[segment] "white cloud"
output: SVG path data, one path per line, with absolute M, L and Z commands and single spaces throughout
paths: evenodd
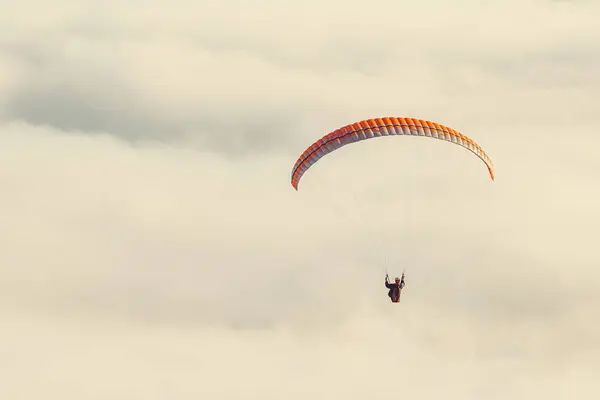
M 598 318 L 596 227 L 600 222 L 597 147 L 598 52 L 597 4 L 526 1 L 497 3 L 393 2 L 348 3 L 176 2 L 167 8 L 142 0 L 134 3 L 75 3 L 53 8 L 23 2 L 1 15 L 0 82 L 2 113 L 0 136 L 1 303 L 7 328 L 0 332 L 1 398 L 30 399 L 44 395 L 65 398 L 240 398 L 384 397 L 392 391 L 408 397 L 477 399 L 484 398 L 597 398 Z M 493 183 L 480 160 L 457 146 L 433 140 L 395 137 L 362 142 L 325 157 L 304 176 L 298 193 L 289 184 L 290 169 L 303 149 L 323 134 L 358 119 L 388 115 L 413 116 L 449 125 L 474 138 L 488 151 L 498 170 Z M 407 267 L 408 282 L 401 305 L 390 305 L 382 282 L 386 264 L 393 275 Z

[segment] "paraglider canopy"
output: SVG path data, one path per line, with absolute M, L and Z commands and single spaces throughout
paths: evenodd
M 377 137 L 398 135 L 421 136 L 434 138 L 457 144 L 467 149 L 480 158 L 487 167 L 491 179 L 495 180 L 494 165 L 486 153 L 475 141 L 454 129 L 429 121 L 412 118 L 392 117 L 385 117 L 360 121 L 340 128 L 324 136 L 309 146 L 296 161 L 291 174 L 291 185 L 297 190 L 300 181 L 305 172 L 321 158 L 326 155 L 346 145 Z

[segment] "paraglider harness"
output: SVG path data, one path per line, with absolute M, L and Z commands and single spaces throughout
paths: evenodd
M 404 278 L 405 276 L 404 272 L 403 272 L 400 283 L 390 283 L 388 274 L 386 274 L 385 285 L 389 290 L 388 293 L 388 297 L 390 297 L 391 301 L 395 303 L 399 303 L 400 301 L 400 297 L 401 291 L 405 284 Z

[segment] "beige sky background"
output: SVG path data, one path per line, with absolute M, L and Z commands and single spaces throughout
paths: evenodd
M 381 399 L 390 397 L 429 399 L 597 399 L 600 395 L 600 316 L 598 233 L 600 222 L 600 134 L 600 3 L 592 1 L 382 1 L 357 2 L 195 1 L 70 2 L 13 2 L 0 13 L 0 273 L 0 398 L 5 399 L 308 399 Z M 323 159 L 304 175 L 298 193 L 289 184 L 290 173 L 296 159 L 313 140 L 348 123 L 381 116 L 407 116 L 436 121 L 465 133 L 483 146 L 497 166 L 495 183 L 478 157 L 455 145 L 424 138 L 388 137 L 348 146 Z M 386 266 L 392 275 L 408 272 L 401 305 L 390 304 L 383 283 Z

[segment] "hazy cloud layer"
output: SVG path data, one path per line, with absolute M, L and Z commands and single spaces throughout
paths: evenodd
M 0 306 L 5 324 L 0 332 L 0 397 L 14 399 L 60 398 L 229 399 L 381 398 L 393 391 L 403 397 L 474 399 L 595 399 L 599 396 L 600 302 L 596 227 L 600 225 L 599 128 L 600 8 L 593 2 L 510 1 L 496 4 L 463 0 L 460 6 L 443 2 L 306 2 L 295 5 L 266 1 L 176 2 L 167 7 L 151 1 L 64 4 L 59 7 L 24 1 L 0 14 L 0 186 L 1 253 Z M 314 140 L 337 127 L 360 119 L 388 115 L 421 117 L 452 126 L 477 140 L 489 153 L 497 168 L 497 181 L 491 182 L 481 161 L 457 146 L 429 139 L 382 138 L 347 147 L 321 160 L 304 177 L 297 193 L 288 182 L 295 158 Z M 408 281 L 401 305 L 390 305 L 383 283 L 386 265 L 392 275 L 407 267 Z
M 563 124 L 570 126 L 574 114 L 585 120 L 596 118 L 595 95 L 599 88 L 597 74 L 599 59 L 596 5 L 518 1 L 486 6 L 472 1 L 459 7 L 440 2 L 414 4 L 383 1 L 361 4 L 308 2 L 296 7 L 271 1 L 229 2 L 182 2 L 163 8 L 151 2 L 123 8 L 120 3 L 81 4 L 50 12 L 46 18 L 24 18 L 28 3 L 24 2 L 3 15 L 3 46 L 6 69 L 13 74 L 6 100 L 5 116 L 72 131 L 107 132 L 132 140 L 151 139 L 182 142 L 233 153 L 263 151 L 292 143 L 299 147 L 301 132 L 312 132 L 369 116 L 402 114 L 431 118 L 465 129 L 475 126 L 481 129 L 491 123 Z

